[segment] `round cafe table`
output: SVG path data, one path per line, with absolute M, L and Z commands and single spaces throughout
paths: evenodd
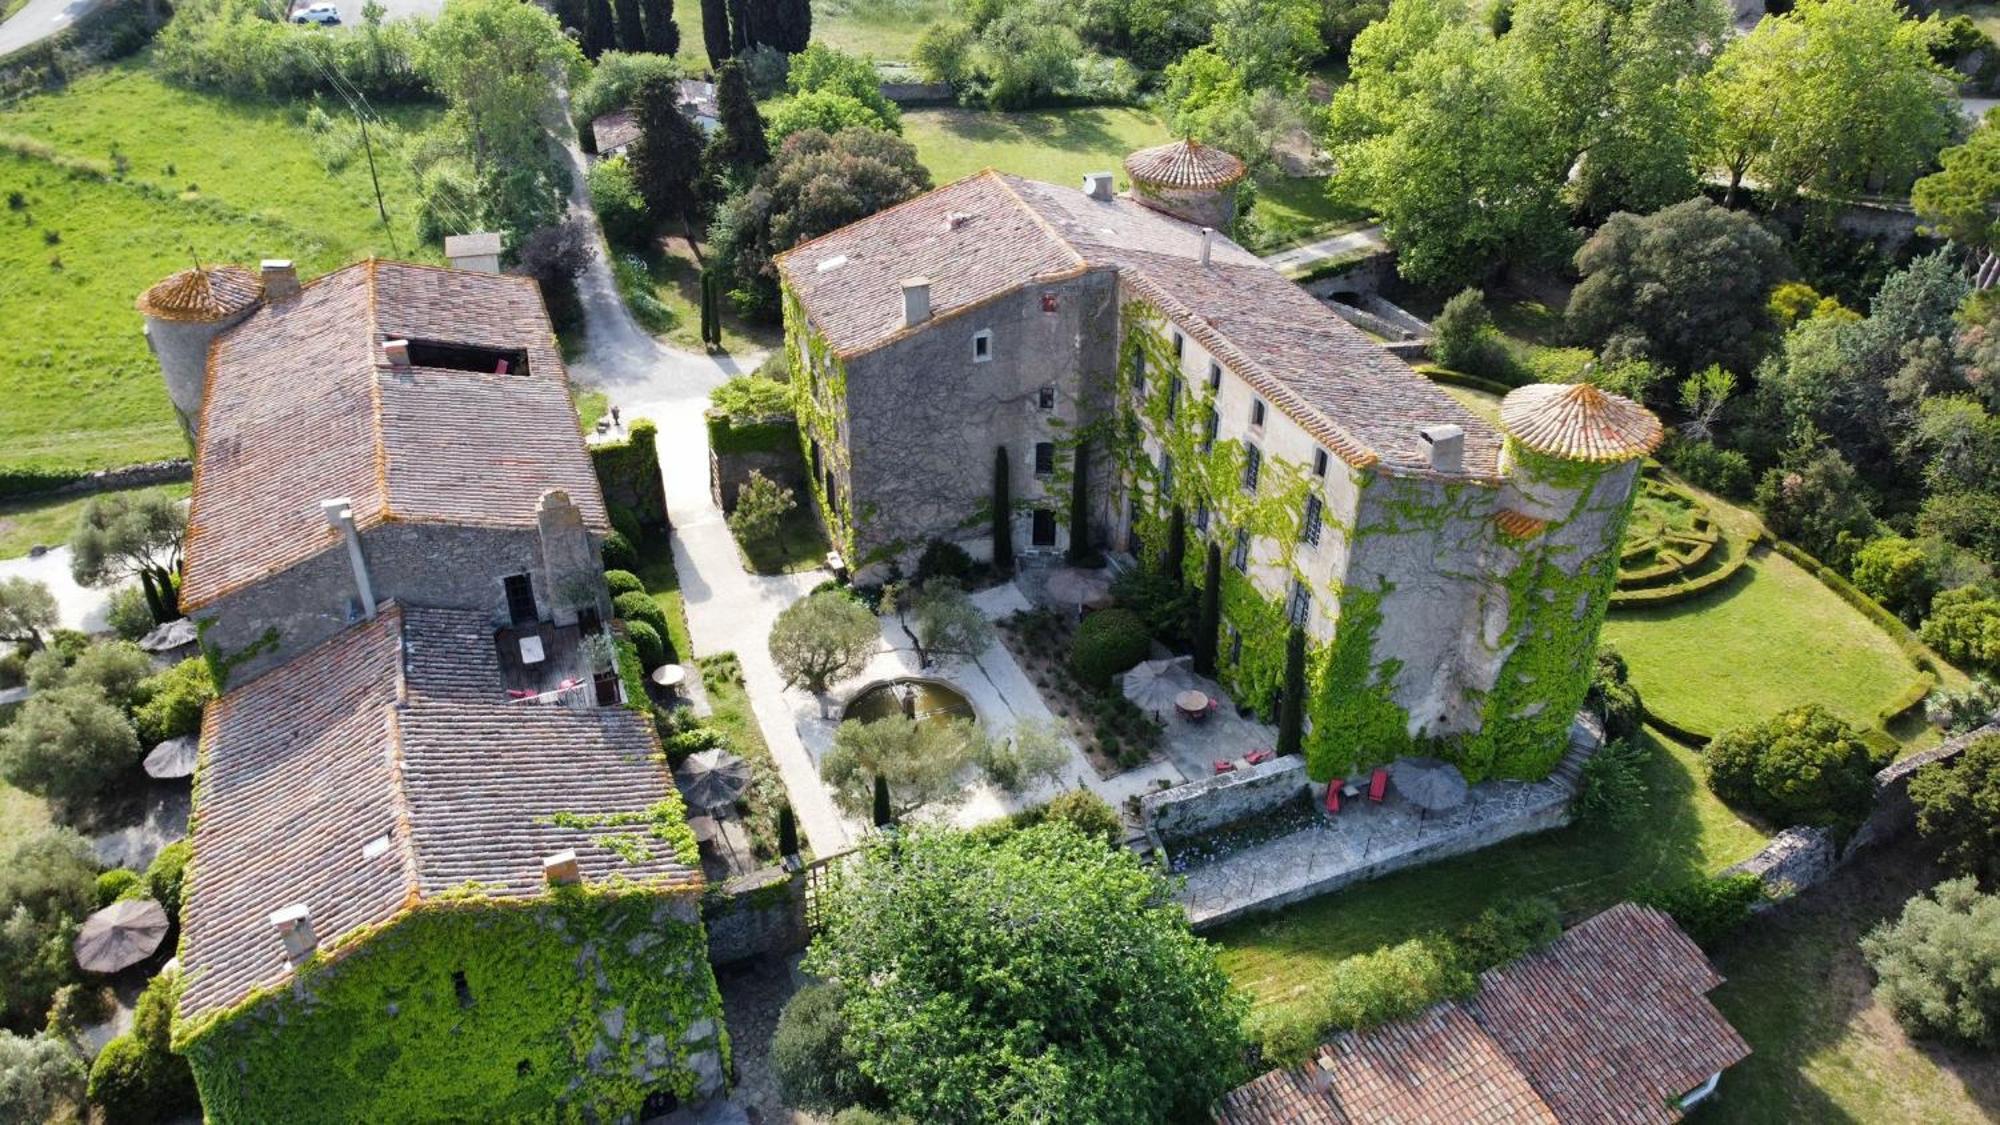
M 651 674 L 652 681 L 660 687 L 672 689 L 677 687 L 685 681 L 686 671 L 683 666 L 676 664 L 665 664 L 654 670 Z
M 1175 696 L 1175 707 L 1183 716 L 1190 717 L 1205 715 L 1210 701 L 1204 692 L 1196 690 L 1186 690 Z

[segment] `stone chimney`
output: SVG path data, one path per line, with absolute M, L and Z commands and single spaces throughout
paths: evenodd
M 295 903 L 269 915 L 268 922 L 283 942 L 287 959 L 294 964 L 304 961 L 316 952 L 318 940 L 312 924 L 308 905 L 304 903 Z
M 544 577 L 547 585 L 552 623 L 562 627 L 577 624 L 582 610 L 596 610 L 600 618 L 610 615 L 599 547 L 592 539 L 579 509 L 564 490 L 553 489 L 543 492 L 538 500 L 537 516 Z
M 1419 433 L 1429 450 L 1430 466 L 1434 471 L 1455 474 L 1461 472 L 1463 464 L 1464 430 L 1457 424 L 1442 424 L 1423 428 Z
M 371 621 L 376 615 L 376 605 L 369 572 L 362 550 L 349 498 L 322 500 L 322 510 L 330 526 L 340 532 L 345 542 L 363 616 Z
M 582 878 L 576 853 L 572 848 L 542 858 L 542 866 L 546 881 L 552 886 L 577 884 L 581 882 Z
M 915 327 L 929 320 L 931 316 L 930 290 L 932 281 L 925 277 L 904 279 L 901 283 L 903 303 L 903 319 L 906 327 Z
M 1211 265 L 1215 230 L 1210 227 L 1203 227 L 1200 233 L 1201 237 L 1200 248 L 1200 262 L 1205 267 Z
M 297 296 L 301 288 L 294 263 L 290 260 L 266 259 L 261 262 L 260 269 L 265 301 L 273 303 Z
M 405 367 L 410 366 L 410 357 L 409 342 L 404 339 L 383 340 L 382 346 L 386 361 L 390 367 Z
M 1086 195 L 1095 200 L 1110 202 L 1113 197 L 1113 174 L 1108 172 L 1085 173 L 1082 189 Z

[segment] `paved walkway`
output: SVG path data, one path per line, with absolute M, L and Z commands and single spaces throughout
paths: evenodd
M 829 577 L 821 571 L 779 576 L 756 576 L 744 570 L 733 538 L 709 494 L 707 437 L 704 416 L 710 392 L 733 374 L 755 368 L 761 354 L 736 359 L 684 351 L 658 342 L 637 324 L 619 296 L 607 262 L 608 249 L 598 233 L 597 254 L 577 283 L 587 327 L 586 353 L 568 366 L 576 381 L 603 390 L 628 424 L 642 418 L 655 422 L 668 510 L 674 526 L 673 550 L 696 657 L 733 651 L 739 658 L 754 713 L 812 850 L 823 855 L 844 849 L 850 841 L 849 830 L 822 787 L 814 761 L 800 741 L 780 677 L 768 654 L 767 637 L 778 612 Z M 588 197 L 583 157 L 572 145 L 569 150 L 574 181 L 570 213 L 597 223 Z
M 71 552 L 66 546 L 49 550 L 37 558 L 25 556 L 0 560 L 0 578 L 23 577 L 44 583 L 56 598 L 58 610 L 58 626 L 96 633 L 107 628 L 106 610 L 116 587 L 90 588 L 79 586 L 71 576 Z
M 1288 276 L 1296 275 L 1321 262 L 1350 255 L 1358 251 L 1376 251 L 1388 249 L 1380 225 L 1372 226 L 1287 249 L 1265 256 L 1264 262 Z

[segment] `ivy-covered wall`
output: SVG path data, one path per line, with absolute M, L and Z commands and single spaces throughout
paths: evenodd
M 857 565 L 846 422 L 847 371 L 844 363 L 812 324 L 794 292 L 786 285 L 782 294 L 786 357 L 801 453 L 814 502 L 829 540 L 851 566 Z M 827 473 L 833 474 L 834 495 L 828 496 Z M 813 457 L 816 442 L 819 456 Z
M 730 1051 L 695 896 L 615 883 L 600 887 L 564 887 L 538 900 L 494 899 L 469 888 L 463 895 L 421 905 L 382 927 L 350 935 L 299 968 L 292 983 L 225 1012 L 176 1027 L 176 1047 L 191 1058 L 209 1122 L 634 1121 L 649 1095 L 669 1093 L 683 1101 L 722 1089 Z

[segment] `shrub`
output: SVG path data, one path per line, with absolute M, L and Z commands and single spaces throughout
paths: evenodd
M 1894 756 L 1871 746 L 1849 725 L 1817 705 L 1807 705 L 1780 713 L 1772 719 L 1722 733 L 1705 748 L 1704 763 L 1710 788 L 1724 800 L 1752 810 L 1782 826 L 1798 824 L 1833 825 L 1852 824 L 1865 817 L 1874 799 L 1873 775 Z
M 1588 705 L 1595 709 L 1603 720 L 1606 740 L 1610 741 L 1633 737 L 1639 733 L 1645 717 L 1644 707 L 1636 686 L 1630 683 L 1627 664 L 1613 646 L 1603 645 L 1598 650 L 1592 682 L 1587 699 Z
M 615 597 L 613 603 L 616 616 L 628 622 L 643 622 L 653 627 L 657 635 L 664 636 L 668 634 L 666 614 L 653 597 L 644 593 L 624 593 Z
M 216 695 L 211 669 L 205 659 L 197 657 L 185 660 L 164 671 L 149 677 L 139 685 L 139 702 L 133 713 L 134 724 L 142 744 L 154 745 L 167 739 L 198 734 L 205 707 Z
M 19 1122 L 49 1122 L 61 1120 L 64 1114 L 81 1106 L 88 1072 L 84 1060 L 69 1043 L 56 1035 L 46 1034 L 24 1037 L 0 1030 L 0 1120 Z
M 1974 740 L 1953 760 L 1935 762 L 1921 767 L 1910 780 L 1909 795 L 1917 813 L 1918 828 L 1925 838 L 1941 848 L 1943 861 L 1960 873 L 2000 881 L 2000 735 L 1988 735 Z
M 1070 751 L 1054 721 L 1028 721 L 1020 722 L 1006 737 L 990 737 L 980 743 L 978 761 L 991 781 L 1011 794 L 1021 794 L 1040 780 L 1057 776 L 1070 759 Z
M 757 373 L 736 375 L 717 387 L 710 395 L 710 408 L 728 419 L 733 426 L 747 426 L 792 416 L 793 410 L 790 387 L 787 383 L 764 374 L 766 367 L 760 367 Z M 783 351 L 773 353 L 782 363 Z
M 1083 835 L 1104 839 L 1108 845 L 1116 847 L 1125 839 L 1125 827 L 1122 819 L 1113 807 L 1097 794 L 1087 789 L 1080 788 L 1062 792 L 1043 806 L 1047 819 L 1066 822 Z
M 637 650 L 642 666 L 649 672 L 667 662 L 666 646 L 661 634 L 647 621 L 626 621 L 626 634 Z
M 629 570 L 613 569 L 605 572 L 605 582 L 610 594 L 614 597 L 630 593 L 645 593 L 646 589 L 644 583 Z
M 1732 499 L 1744 500 L 1750 497 L 1755 481 L 1749 459 L 1739 451 L 1722 449 L 1710 441 L 1674 440 L 1662 451 L 1662 458 L 1670 468 L 1695 485 Z
M 1283 1007 L 1257 1010 L 1248 1022 L 1249 1035 L 1262 1047 L 1265 1063 L 1288 1064 L 1302 1060 L 1334 1031 L 1369 1028 L 1413 1014 L 1441 1000 L 1471 993 L 1477 980 L 1459 967 L 1459 957 L 1449 941 L 1435 935 L 1411 940 L 1339 961 L 1323 978 L 1305 984 L 1303 997 Z
M 1749 919 L 1752 907 L 1765 896 L 1758 876 L 1742 873 L 1702 878 L 1673 887 L 1652 889 L 1639 896 L 1640 901 L 1668 913 L 1692 939 L 1705 948 L 1711 947 Z
M 114 1121 L 141 1125 L 162 1120 L 173 1120 L 199 1105 L 192 1073 L 186 1057 L 173 1053 L 169 1048 L 172 1015 L 180 990 L 178 973 L 163 973 L 150 981 L 136 1004 L 131 1031 L 108 1042 L 91 1068 L 87 1095 Z
M 933 539 L 928 543 L 918 559 L 916 575 L 919 584 L 936 576 L 963 583 L 973 571 L 973 561 L 965 550 L 955 543 L 940 539 Z
M 125 586 L 113 592 L 106 607 L 106 621 L 109 628 L 124 640 L 137 641 L 153 630 L 156 624 L 142 589 L 136 586 Z
M 1644 744 L 1635 739 L 1627 738 L 1608 742 L 1582 766 L 1582 785 L 1575 804 L 1578 823 L 1595 829 L 1620 830 L 1633 826 L 1644 811 L 1648 789 L 1644 775 L 1648 752 Z
M 607 535 L 601 554 L 603 563 L 607 570 L 614 569 L 631 570 L 638 565 L 638 556 L 631 539 L 621 532 L 614 530 Z
M 1929 616 L 1922 624 L 1921 639 L 1954 663 L 1990 672 L 2000 672 L 2000 596 L 1979 586 L 1965 586 L 1939 594 L 1932 602 Z
M 171 917 L 177 919 L 182 902 L 187 866 L 193 856 L 191 842 L 185 837 L 163 847 L 148 867 L 145 876 L 148 891 L 153 898 L 159 902 Z
M 1510 900 L 1487 908 L 1453 935 L 1458 968 L 1475 977 L 1486 970 L 1509 963 L 1544 947 L 1562 935 L 1560 912 L 1553 901 L 1539 896 Z
M 22 705 L 12 724 L 0 733 L 0 773 L 9 783 L 73 810 L 96 798 L 118 779 L 134 770 L 141 756 L 131 722 L 97 692 L 84 686 L 66 686 L 36 694 Z
M 1139 616 L 1152 636 L 1170 649 L 1179 651 L 1188 648 L 1190 630 L 1196 607 L 1195 593 L 1179 576 L 1166 574 L 1150 567 L 1138 567 L 1126 571 L 1113 581 L 1112 592 L 1118 603 Z
M 1072 646 L 1071 667 L 1085 684 L 1097 690 L 1107 690 L 1114 676 L 1131 668 L 1145 658 L 1150 650 L 1150 638 L 1143 622 L 1131 610 L 1113 608 L 1094 613 L 1084 619 L 1077 631 Z
M 11 1026 L 37 1026 L 57 989 L 77 976 L 71 948 L 78 922 L 96 907 L 96 859 L 88 841 L 70 829 L 49 829 L 18 842 L 0 872 L 0 979 L 7 983 L 0 991 L 0 1020 Z
M 1853 585 L 1908 621 L 1915 621 L 1923 614 L 1935 592 L 1926 552 L 1917 542 L 1892 533 L 1867 541 L 1855 555 L 1852 575 Z
M 130 641 L 116 640 L 92 645 L 81 654 L 69 668 L 66 682 L 75 685 L 86 685 L 97 690 L 109 703 L 121 708 L 130 708 L 138 698 L 141 682 L 149 677 L 153 669 L 150 657 Z
M 27 657 L 19 650 L 10 650 L 0 654 L 0 689 L 18 687 L 27 681 Z
M 857 1061 L 845 1048 L 846 1022 L 842 1015 L 842 988 L 833 984 L 812 984 L 800 989 L 783 1008 L 770 1045 L 770 1064 L 779 1089 L 788 1105 L 827 1114 L 863 1100 L 870 1090 Z
M 97 908 L 101 909 L 127 896 L 128 891 L 141 886 L 142 880 L 140 874 L 127 868 L 120 867 L 105 871 L 98 875 L 95 882 L 95 899 Z
M 1938 690 L 1930 694 L 1925 701 L 1926 720 L 1948 734 L 1964 733 L 1991 722 L 2000 711 L 2000 686 L 1985 676 L 1975 676 L 1965 689 L 1957 690 Z
M 1927 895 L 1917 895 L 1906 903 L 1899 920 L 1879 926 L 1861 940 L 1861 948 L 1879 979 L 1874 993 L 1911 1035 L 1952 1039 L 1988 1048 L 2000 1046 L 2000 941 L 2000 896 L 1979 893 L 1974 879 L 1967 877 L 1942 882 Z
M 1481 292 L 1476 288 L 1469 288 L 1449 299 L 1432 324 L 1432 354 L 1442 367 L 1511 385 L 1520 380 L 1503 338 L 1495 328 Z

